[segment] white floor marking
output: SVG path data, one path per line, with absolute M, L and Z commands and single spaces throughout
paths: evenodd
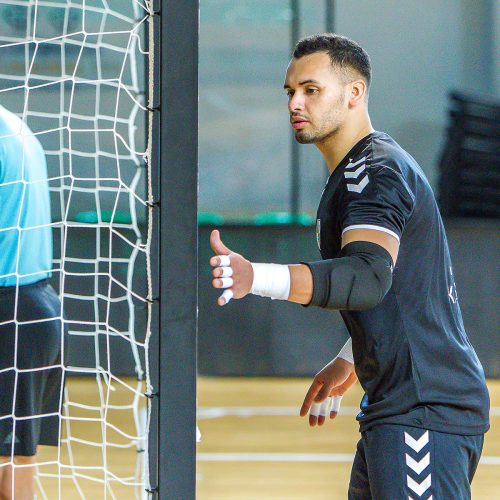
M 235 407 L 198 407 L 197 416 L 199 420 L 219 418 L 233 416 L 245 417 L 264 416 L 274 416 L 278 417 L 285 416 L 299 416 L 300 405 L 295 406 L 275 406 L 277 407 L 263 406 Z M 339 416 L 356 416 L 360 411 L 359 407 L 351 406 L 341 406 Z M 490 414 L 491 417 L 500 417 L 500 407 L 491 407 Z
M 205 462 L 298 462 L 321 462 L 326 463 L 330 462 L 345 463 L 352 463 L 355 454 L 339 454 L 317 453 L 226 453 L 223 452 L 219 453 L 197 453 L 197 460 Z M 500 456 L 485 456 L 480 459 L 480 464 L 487 465 L 500 465 Z
M 197 461 L 213 461 L 222 462 L 227 461 L 272 462 L 329 462 L 352 463 L 355 454 L 335 454 L 313 453 L 197 453 Z
M 500 456 L 482 456 L 480 460 L 480 464 L 489 465 L 500 465 Z
M 211 462 L 215 461 L 224 462 L 250 461 L 255 462 L 329 462 L 352 463 L 354 454 L 297 453 L 197 453 L 197 460 Z M 203 420 L 227 417 L 239 417 L 274 416 L 278 417 L 287 416 L 299 416 L 299 406 L 278 406 L 274 407 L 264 406 L 256 406 L 254 407 L 198 407 L 197 414 L 198 420 Z M 341 406 L 339 416 L 355 416 L 360 412 L 359 407 L 349 406 Z M 490 465 L 500 465 L 500 456 L 482 456 L 479 464 Z M 490 417 L 500 417 L 500 407 L 492 407 L 490 411 Z

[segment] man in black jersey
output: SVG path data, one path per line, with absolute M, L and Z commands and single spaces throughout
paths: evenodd
M 289 99 L 290 120 L 298 143 L 315 143 L 323 155 L 331 173 L 318 207 L 317 234 L 322 261 L 294 265 L 254 264 L 222 244 L 218 230 L 211 234 L 211 245 L 216 255 L 209 260 L 213 268 L 213 287 L 226 289 L 217 304 L 224 305 L 233 297 L 240 299 L 249 293 L 303 304 L 339 310 L 351 336 L 341 355 L 319 372 L 305 398 L 300 415 L 306 415 L 313 404 L 320 404 L 344 384 L 344 388 L 354 380 L 353 367 L 365 392 L 358 417 L 361 435 L 352 469 L 349 491 L 349 499 L 470 499 L 470 485 L 481 454 L 484 433 L 488 430 L 489 400 L 483 370 L 464 330 L 444 228 L 432 190 L 417 162 L 389 136 L 372 128 L 368 112 L 368 94 L 371 77 L 370 58 L 356 42 L 334 34 L 324 34 L 306 38 L 298 42 L 287 71 L 284 87 Z M 352 357 L 348 352 L 352 341 Z

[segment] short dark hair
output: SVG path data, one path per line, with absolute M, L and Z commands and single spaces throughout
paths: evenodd
M 369 88 L 371 81 L 371 67 L 370 58 L 367 52 L 357 43 L 347 37 L 333 33 L 323 33 L 302 38 L 296 45 L 292 56 L 297 59 L 318 52 L 327 52 L 333 66 L 345 71 L 354 70 L 362 76 Z

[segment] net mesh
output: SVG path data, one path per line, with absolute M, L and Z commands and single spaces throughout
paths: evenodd
M 0 5 L 0 104 L 18 115 L 40 142 L 46 154 L 52 214 L 53 252 L 52 281 L 61 298 L 60 318 L 65 326 L 61 365 L 66 382 L 61 392 L 60 447 L 41 449 L 37 462 L 36 482 L 38 498 L 141 498 L 148 484 L 147 443 L 149 415 L 147 394 L 152 392 L 148 368 L 148 354 L 151 296 L 149 250 L 151 230 L 151 190 L 148 186 L 148 111 L 146 106 L 148 55 L 148 33 L 153 8 L 146 0 L 3 0 Z M 19 231 L 30 231 L 18 224 Z M 20 322 L 13 318 L 17 330 Z

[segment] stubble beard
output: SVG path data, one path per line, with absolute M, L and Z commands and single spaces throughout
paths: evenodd
M 310 130 L 312 131 L 298 130 L 295 133 L 295 139 L 301 144 L 317 144 L 325 141 L 336 135 L 342 127 L 343 122 L 342 109 L 345 99 L 345 95 L 341 95 L 329 113 L 322 121 L 323 123 L 319 130 Z M 312 123 L 309 122 L 311 127 Z
M 302 144 L 314 144 L 323 142 L 336 135 L 339 130 L 340 130 L 341 126 L 340 124 L 336 124 L 326 132 L 321 131 L 317 132 L 313 131 L 309 132 L 301 131 L 302 130 L 296 131 L 295 136 L 296 141 Z

